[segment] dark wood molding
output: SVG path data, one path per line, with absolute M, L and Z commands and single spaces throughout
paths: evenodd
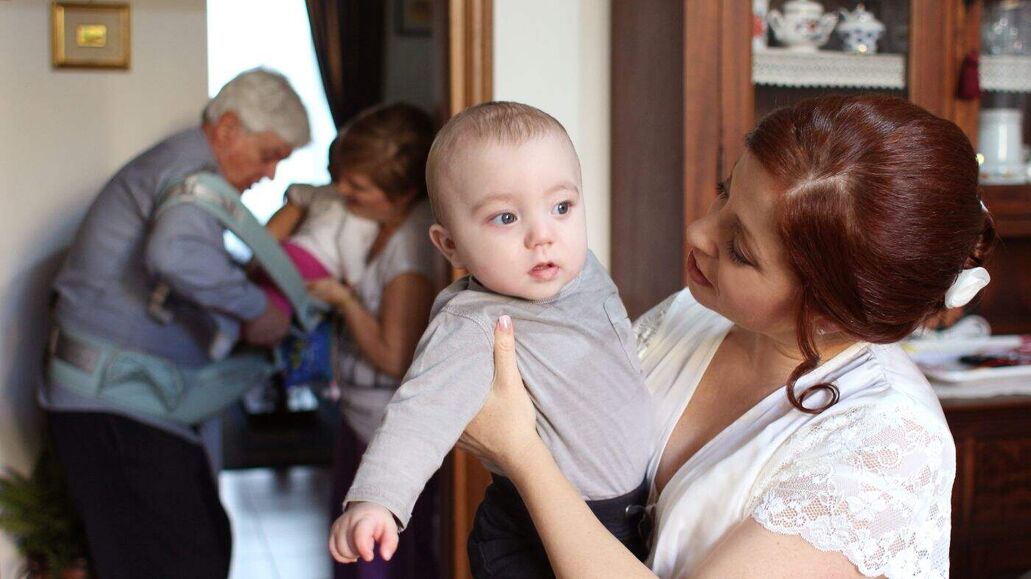
M 492 100 L 493 72 L 493 0 L 448 0 L 449 29 L 450 111 L 452 115 L 472 105 Z
M 721 0 L 720 51 L 720 98 L 721 106 L 720 135 L 721 151 L 718 166 L 718 179 L 725 179 L 730 173 L 736 161 L 744 151 L 744 137 L 755 125 L 755 91 L 750 89 L 752 85 L 752 12 L 750 3 L 737 0 Z M 702 194 L 705 207 L 712 197 Z
M 714 72 L 705 73 L 706 78 L 685 80 L 685 6 L 696 2 L 671 2 L 667 0 L 612 0 L 611 11 L 611 186 L 612 274 L 631 317 L 636 317 L 681 287 L 683 264 L 684 186 L 684 92 L 686 83 L 698 84 L 698 89 L 714 94 L 718 79 Z M 718 125 L 713 124 L 708 149 L 714 153 L 717 148 Z M 715 124 L 715 115 L 710 111 L 701 111 L 696 117 L 708 115 Z M 714 41 L 716 32 L 710 31 L 706 34 Z M 708 44 L 710 52 L 717 45 Z
M 470 106 L 491 100 L 493 88 L 493 0 L 438 0 L 446 3 L 448 31 L 447 54 L 448 83 L 447 116 L 452 116 Z M 476 510 L 490 481 L 490 475 L 477 460 L 461 450 L 455 449 L 446 461 L 444 467 L 444 486 L 442 506 L 442 527 L 447 545 L 448 558 L 446 562 L 444 576 L 456 579 L 467 579 L 471 577 L 467 555 L 466 544 Z
M 684 197 L 683 224 L 690 223 L 704 215 L 715 193 L 716 184 L 724 177 L 721 173 L 720 154 L 724 143 L 721 137 L 722 118 L 732 116 L 722 114 L 722 100 L 732 82 L 740 79 L 731 74 L 721 75 L 720 58 L 734 52 L 735 47 L 730 39 L 726 48 L 722 40 L 722 8 L 734 0 L 688 0 L 685 5 L 684 24 L 684 93 L 683 148 L 684 152 L 682 193 Z M 686 272 L 682 268 L 681 283 L 685 281 Z M 688 249 L 682 237 L 685 257 Z M 739 107 L 742 102 L 738 101 L 732 104 Z
M 957 83 L 958 67 L 952 64 L 957 61 L 955 42 L 942 42 L 949 37 L 954 29 L 955 7 L 962 0 L 910 0 L 911 4 L 909 54 L 907 70 L 907 83 L 910 100 L 942 118 L 952 119 Z

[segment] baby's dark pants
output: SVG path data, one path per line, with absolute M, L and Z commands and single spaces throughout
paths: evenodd
M 530 516 L 514 485 L 509 479 L 495 475 L 477 512 L 467 546 L 472 574 L 475 579 L 555 578 L 542 542 Z M 642 536 L 640 529 L 648 492 L 647 483 L 642 483 L 638 488 L 623 496 L 597 501 L 586 501 L 589 507 L 602 524 L 641 561 L 647 554 L 646 537 Z

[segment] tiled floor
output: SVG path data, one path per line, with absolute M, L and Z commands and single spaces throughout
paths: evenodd
M 234 542 L 230 579 L 325 579 L 330 577 L 330 557 L 326 546 L 328 535 L 328 508 L 331 474 L 328 468 L 306 467 L 293 467 L 288 469 L 256 469 L 225 471 L 220 475 L 221 496 L 232 523 Z

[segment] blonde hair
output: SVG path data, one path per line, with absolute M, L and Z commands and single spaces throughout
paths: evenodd
M 435 218 L 439 223 L 443 223 L 445 200 L 441 186 L 447 161 L 462 147 L 488 142 L 519 145 L 531 139 L 554 133 L 562 136 L 573 146 L 568 134 L 562 124 L 552 116 L 532 106 L 516 102 L 497 101 L 479 104 L 464 110 L 450 119 L 438 133 L 430 149 L 426 167 L 426 180 L 429 197 Z

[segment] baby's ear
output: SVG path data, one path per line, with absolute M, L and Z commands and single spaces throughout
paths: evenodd
M 438 224 L 433 224 L 429 230 L 429 235 L 433 244 L 456 269 L 465 269 L 458 256 L 455 242 L 449 231 L 444 227 Z

